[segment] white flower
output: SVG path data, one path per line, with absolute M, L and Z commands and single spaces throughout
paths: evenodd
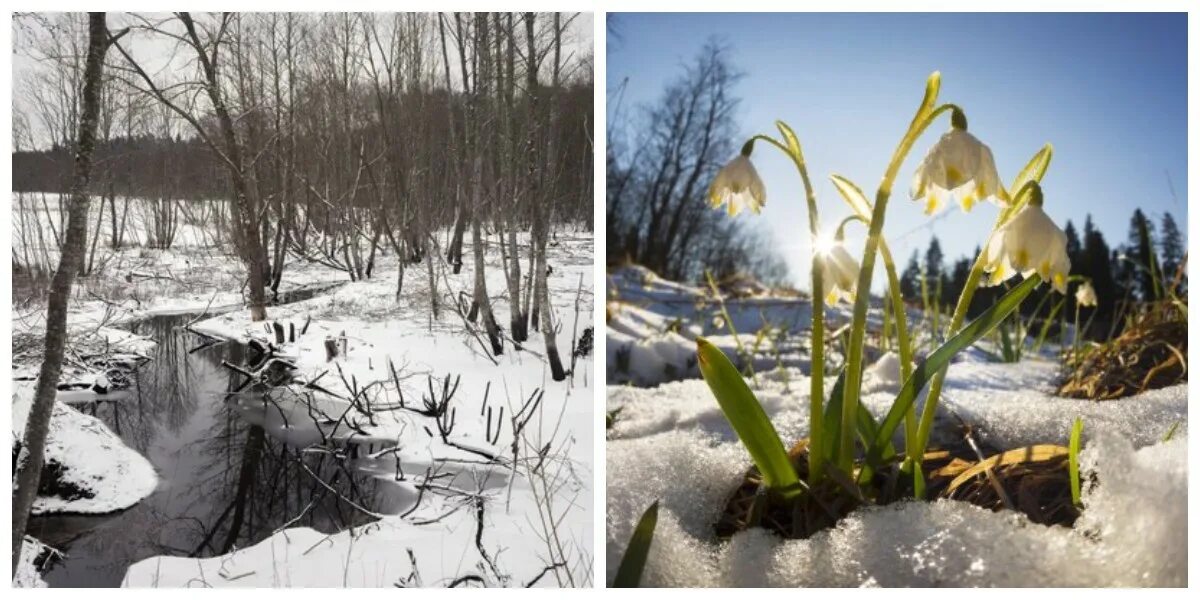
M 1080 306 L 1089 307 L 1093 307 L 1097 306 L 1098 301 L 1095 290 L 1090 281 L 1086 281 L 1079 286 L 1075 294 L 1076 303 Z
M 1049 217 L 1038 203 L 1032 203 L 994 233 L 986 251 L 986 271 L 991 273 L 989 285 L 997 285 L 1019 272 L 1026 278 L 1035 273 L 1048 282 L 1060 293 L 1066 294 L 1066 281 L 1070 268 L 1070 263 L 1066 249 L 1067 236 Z
M 965 213 L 977 202 L 989 198 L 1002 204 L 1008 201 L 1007 194 L 997 172 L 991 150 L 963 128 L 956 127 L 943 135 L 929 151 L 915 172 L 910 193 L 914 200 L 925 199 L 925 214 L 931 215 L 939 211 L 951 199 L 957 200 Z
M 736 216 L 745 206 L 757 214 L 766 203 L 765 187 L 755 168 L 746 155 L 742 154 L 731 161 L 720 170 L 711 184 L 709 192 L 709 200 L 712 207 L 718 208 L 726 204 L 730 216 Z
M 828 305 L 834 304 L 841 299 L 845 299 L 848 303 L 854 301 L 856 285 L 859 273 L 859 264 L 840 242 L 831 245 L 827 250 L 821 251 L 817 255 L 822 271 L 822 292 Z

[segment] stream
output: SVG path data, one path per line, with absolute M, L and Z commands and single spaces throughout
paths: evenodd
M 42 576 L 51 587 L 119 587 L 130 564 L 157 555 L 208 557 L 253 545 L 284 527 L 310 527 L 329 534 L 374 520 L 344 500 L 348 499 L 377 513 L 400 512 L 407 499 L 393 483 L 356 470 L 352 462 L 324 452 L 301 452 L 255 423 L 262 420 L 246 412 L 245 391 L 239 403 L 229 394 L 241 385 L 243 377 L 222 366 L 222 361 L 244 364 L 246 348 L 230 341 L 204 345 L 204 339 L 183 329 L 195 314 L 150 316 L 127 327 L 158 342 L 151 359 L 134 374 L 132 386 L 113 401 L 103 399 L 74 407 L 99 419 L 153 464 L 160 478 L 156 491 L 131 508 L 109 515 L 54 515 L 31 518 L 28 533 L 65 554 L 48 560 Z

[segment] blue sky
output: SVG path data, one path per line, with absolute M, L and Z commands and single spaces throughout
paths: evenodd
M 616 88 L 627 78 L 622 100 L 625 109 L 657 100 L 662 89 L 713 35 L 731 47 L 733 63 L 746 73 L 737 90 L 742 99 L 738 116 L 742 134 L 775 133 L 774 120 L 788 121 L 800 137 L 817 191 L 823 226 L 832 227 L 848 212 L 827 177 L 834 172 L 851 178 L 872 197 L 890 157 L 919 103 L 926 77 L 935 69 L 943 72 L 940 100 L 964 107 L 973 133 L 992 148 L 1002 178 L 1007 182 L 1046 141 L 1055 145 L 1054 159 L 1043 182 L 1047 212 L 1063 226 L 1069 217 L 1080 229 L 1088 212 L 1112 245 L 1125 240 L 1131 211 L 1138 206 L 1157 220 L 1170 211 L 1185 232 L 1187 220 L 1187 20 L 1185 14 L 976 14 L 617 14 L 608 43 L 607 70 L 610 120 Z M 931 222 L 908 197 L 908 185 L 918 160 L 948 125 L 948 120 L 934 124 L 918 143 L 900 171 L 884 230 L 899 263 L 937 234 L 948 257 L 957 258 L 983 242 L 996 214 L 995 206 L 980 205 L 967 215 L 957 210 Z M 796 280 L 807 281 L 808 238 L 801 185 L 793 167 L 778 152 L 760 144 L 754 157 L 769 191 L 769 205 L 757 219 L 784 248 Z M 847 238 L 857 254 L 862 249 L 861 228 Z

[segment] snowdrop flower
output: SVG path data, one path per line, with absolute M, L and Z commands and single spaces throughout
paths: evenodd
M 1001 203 L 1008 202 L 1007 194 L 997 172 L 991 150 L 967 131 L 966 117 L 956 108 L 953 113 L 951 130 L 943 135 L 923 159 L 914 176 L 910 193 L 914 200 L 925 199 L 925 214 L 931 215 L 941 210 L 947 200 L 956 199 L 960 204 L 964 212 L 969 212 L 976 202 L 990 197 Z
M 1077 290 L 1075 294 L 1076 303 L 1080 306 L 1087 307 L 1093 307 L 1097 306 L 1098 300 L 1093 286 L 1090 281 L 1085 281 Z
M 840 239 L 817 253 L 822 271 L 822 292 L 825 296 L 826 304 L 831 305 L 844 298 L 848 303 L 854 301 L 856 284 L 859 273 L 859 264 L 845 248 Z
M 766 200 L 765 186 L 749 159 L 749 155 L 744 152 L 724 166 L 718 173 L 710 186 L 709 195 L 710 204 L 714 208 L 719 208 L 726 204 L 729 216 L 736 216 L 745 206 L 758 215 Z
M 1036 272 L 1044 281 L 1050 282 L 1054 289 L 1060 293 L 1066 294 L 1066 280 L 1071 266 L 1066 250 L 1067 235 L 1043 212 L 1041 187 L 1034 185 L 1032 202 L 1007 223 L 994 232 L 986 252 L 986 271 L 991 273 L 989 285 L 997 285 L 1019 272 L 1027 278 Z

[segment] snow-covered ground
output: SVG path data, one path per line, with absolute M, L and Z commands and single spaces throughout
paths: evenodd
M 507 338 L 505 353 L 492 359 L 452 303 L 472 290 L 471 244 L 467 239 L 461 275 L 437 264 L 440 317 L 430 317 L 430 285 L 424 265 L 409 265 L 401 297 L 396 298 L 397 257 L 380 256 L 373 279 L 349 284 L 306 301 L 267 309 L 270 320 L 308 330 L 275 355 L 294 364 L 295 385 L 272 392 L 269 401 L 239 398 L 241 415 L 292 445 L 312 451 L 344 453 L 353 466 L 407 491 L 408 504 L 375 514 L 376 523 L 329 535 L 303 528 L 283 528 L 259 544 L 209 559 L 155 557 L 133 565 L 125 576 L 127 586 L 266 585 L 301 586 L 592 585 L 593 356 L 572 360 L 572 345 L 593 322 L 593 243 L 591 233 L 557 230 L 547 254 L 553 271 L 548 282 L 562 361 L 573 372 L 562 383 L 551 380 L 542 335 L 535 331 L 518 351 Z M 146 353 L 153 341 L 128 334 L 120 325 L 156 313 L 209 312 L 191 325 L 195 331 L 221 338 L 274 340 L 261 323 L 250 324 L 246 310 L 223 311 L 242 302 L 243 268 L 203 223 L 183 223 L 173 249 L 101 248 L 96 274 L 78 281 L 68 321 L 73 348 L 85 348 L 68 362 L 63 381 L 81 384 L 105 383 L 104 366 L 90 359 L 92 350 L 109 356 L 115 348 L 134 356 Z M 135 480 L 118 494 L 97 494 L 114 509 L 126 506 L 154 489 L 154 474 L 137 470 L 150 465 L 99 423 L 63 404 L 90 400 L 93 391 L 61 392 L 54 418 L 71 420 L 72 429 L 91 431 L 96 439 L 72 437 L 69 448 L 91 452 L 71 476 L 84 479 L 100 472 Z M 33 379 L 39 358 L 45 305 L 36 298 L 14 304 L 14 379 Z M 290 258 L 281 291 L 347 280 L 344 272 Z M 497 246 L 489 242 L 487 284 L 499 324 L 508 329 L 508 299 Z M 447 378 L 454 393 L 444 418 L 427 414 L 423 399 L 439 400 Z M 325 339 L 332 337 L 344 345 L 337 360 L 326 362 Z M 24 422 L 18 399 L 14 395 L 14 422 Z M 528 255 L 528 238 L 521 236 L 522 256 Z
M 960 501 L 908 502 L 857 510 L 833 528 L 805 540 L 784 540 L 761 529 L 745 530 L 726 542 L 717 541 L 712 528 L 751 462 L 703 381 L 694 372 L 653 388 L 631 387 L 638 379 L 614 375 L 610 362 L 606 409 L 613 418 L 606 446 L 607 581 L 611 582 L 638 518 L 651 503 L 659 501 L 659 518 L 643 580 L 645 586 L 1174 586 L 1187 583 L 1187 385 L 1175 386 L 1116 401 L 1096 402 L 1064 399 L 1051 395 L 1058 365 L 1038 357 L 1011 365 L 989 362 L 981 351 L 965 351 L 950 368 L 935 436 L 950 436 L 959 418 L 973 426 L 976 436 L 993 447 L 1010 448 L 1039 443 L 1066 444 L 1073 419 L 1084 418 L 1084 469 L 1095 474 L 1100 484 L 1084 492 L 1085 511 L 1073 529 L 1035 525 L 1019 512 L 993 513 Z M 647 307 L 618 306 L 621 318 L 609 318 L 609 354 L 615 336 L 630 335 L 629 343 L 646 355 L 665 356 L 654 345 L 663 343 L 662 324 L 679 318 L 675 329 L 693 332 L 677 341 L 679 357 L 694 355 L 694 337 L 711 314 L 693 307 L 697 290 L 669 282 L 654 283 L 664 296 Z M 786 443 L 808 435 L 807 364 L 782 360 L 776 368 L 758 369 L 756 394 Z M 879 418 L 886 412 L 899 385 L 895 355 L 885 355 L 866 371 L 863 405 Z M 729 304 L 731 316 L 747 312 L 740 299 Z M 638 330 L 630 326 L 634 318 L 651 325 Z M 753 332 L 757 325 L 739 322 Z M 1170 441 L 1161 441 L 1176 426 Z M 651 385 L 663 380 L 647 376 Z
M 152 492 L 158 481 L 154 468 L 144 457 L 127 446 L 100 420 L 81 413 L 60 402 L 55 403 L 45 448 L 44 460 L 57 476 L 55 482 L 58 494 L 52 495 L 39 495 L 32 508 L 35 515 L 54 513 L 102 514 L 127 508 Z M 34 392 L 34 382 L 17 382 L 12 395 L 13 409 L 14 439 L 22 438 Z
M 360 447 L 357 467 L 396 481 L 413 499 L 402 515 L 380 515 L 380 522 L 330 536 L 307 530 L 284 530 L 253 547 L 211 559 L 153 558 L 134 565 L 125 578 L 127 586 L 252 585 L 336 586 L 425 585 L 590 585 L 592 536 L 592 358 L 576 361 L 575 371 L 564 383 L 551 380 L 540 335 L 492 360 L 451 307 L 444 307 L 440 321 L 428 321 L 428 280 L 410 274 L 401 303 L 393 299 L 395 280 L 382 278 L 348 284 L 331 294 L 269 310 L 269 319 L 300 331 L 311 317 L 306 333 L 281 347 L 277 356 L 294 364 L 295 385 L 272 394 L 272 404 L 264 410 L 261 400 L 242 400 L 272 434 L 303 447 L 327 439 Z M 549 259 L 555 270 L 549 282 L 555 317 L 561 326 L 557 344 L 569 368 L 571 344 L 592 323 L 591 236 L 561 233 Z M 228 339 L 271 341 L 274 336 L 239 310 L 194 324 L 195 331 Z M 427 399 L 440 401 L 447 375 L 458 387 L 451 400 L 454 428 L 443 438 L 436 418 L 418 413 Z M 504 296 L 504 279 L 497 262 L 487 281 L 494 300 Z M 325 340 L 344 338 L 344 351 L 335 361 L 326 361 Z M 469 268 L 446 278 L 452 291 L 469 289 Z M 507 302 L 496 300 L 497 321 L 508 324 Z M 353 406 L 354 389 L 364 390 L 365 411 Z M 529 423 L 515 441 L 513 415 Z M 520 449 L 520 459 L 512 461 L 514 441 Z M 521 409 L 537 393 L 542 401 Z M 314 565 L 341 565 L 320 570 Z

